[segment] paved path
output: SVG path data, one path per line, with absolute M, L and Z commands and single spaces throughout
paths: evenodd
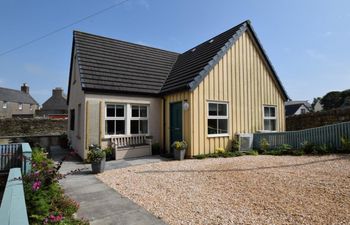
M 60 181 L 60 183 L 64 189 L 66 194 L 80 203 L 80 207 L 77 213 L 77 217 L 82 217 L 89 220 L 91 225 L 120 225 L 165 225 L 164 222 L 148 212 L 145 209 L 126 198 L 113 189 L 109 187 L 96 178 L 91 172 L 91 168 L 90 164 L 84 164 L 76 158 L 70 158 L 63 163 L 60 172 L 65 173 L 77 169 L 83 169 L 74 175 L 70 175 Z M 135 159 L 121 160 L 106 162 L 106 170 L 126 167 L 136 165 L 158 162 L 166 159 L 160 157 L 152 156 L 150 157 L 144 157 Z M 52 147 L 50 151 L 52 157 L 55 161 L 59 161 L 67 152 L 57 147 Z

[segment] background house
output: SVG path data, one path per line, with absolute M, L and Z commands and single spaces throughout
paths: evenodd
M 68 92 L 69 126 L 68 135 L 73 147 L 82 158 L 86 158 L 88 146 L 96 143 L 104 148 L 118 140 L 123 146 L 135 140 L 151 136 L 152 142 L 158 144 L 165 152 L 172 152 L 170 146 L 173 141 L 184 140 L 188 143 L 187 157 L 209 153 L 220 147 L 230 150 L 232 140 L 237 134 L 259 132 L 285 131 L 285 120 L 284 103 L 289 98 L 261 45 L 249 21 L 246 21 L 222 33 L 183 53 L 177 53 L 89 34 L 80 32 L 74 32 Z M 124 157 L 134 157 L 135 149 L 129 148 Z
M 323 105 L 321 103 L 321 99 L 317 99 L 313 107 L 313 111 L 316 112 L 322 111 L 323 109 Z
M 52 95 L 49 99 L 44 102 L 41 109 L 37 111 L 37 116 L 40 116 L 50 118 L 57 118 L 64 119 L 68 118 L 68 110 L 67 99 L 63 92 L 62 88 L 56 87 L 58 88 L 53 89 L 52 91 Z
M 0 87 L 0 118 L 8 118 L 17 117 L 26 118 L 30 118 L 34 117 L 35 112 L 39 107 L 39 105 L 33 98 L 29 93 L 29 87 L 25 82 L 21 87 L 21 91 L 17 90 Z
M 297 115 L 304 114 L 311 112 L 311 108 L 312 109 L 310 102 L 309 104 L 308 101 L 287 101 L 289 102 L 285 102 L 285 111 L 286 117 Z

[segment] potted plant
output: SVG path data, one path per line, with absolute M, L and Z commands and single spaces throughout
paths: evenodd
M 88 160 L 91 164 L 92 168 L 92 172 L 95 174 L 100 173 L 104 171 L 106 158 L 106 153 L 99 148 L 98 146 L 94 145 L 93 145 L 89 147 L 89 151 L 87 157 Z
M 174 159 L 178 160 L 182 160 L 184 159 L 187 147 L 187 143 L 184 141 L 175 141 L 171 146 L 174 150 Z
M 105 152 L 106 156 L 106 161 L 110 161 L 113 160 L 113 148 L 112 147 L 108 147 L 103 150 Z

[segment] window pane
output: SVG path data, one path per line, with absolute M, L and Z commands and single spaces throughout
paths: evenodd
M 227 105 L 225 104 L 219 104 L 218 107 L 218 111 L 219 109 L 218 114 L 220 116 L 227 116 Z
M 140 106 L 140 117 L 147 117 L 147 107 L 145 106 Z
M 113 120 L 106 120 L 106 134 L 111 135 L 113 135 L 115 130 L 115 121 Z
M 227 130 L 228 124 L 228 123 L 227 119 L 221 119 L 217 120 L 219 121 L 218 133 L 224 134 L 228 133 L 228 128 Z
M 212 116 L 216 116 L 217 114 L 217 104 L 213 103 L 209 103 L 209 115 Z
M 131 122 L 130 130 L 131 134 L 138 134 L 139 132 L 139 121 L 137 120 L 133 120 L 129 121 Z
M 275 107 L 270 107 L 270 117 L 275 117 Z
M 115 117 L 115 105 L 107 105 L 107 117 Z
M 270 130 L 270 124 L 269 120 L 265 119 L 264 122 L 264 130 Z
M 275 131 L 276 129 L 276 120 L 270 120 L 270 126 L 272 131 Z
M 116 116 L 119 117 L 124 117 L 124 105 L 116 105 Z
M 146 120 L 140 120 L 140 131 L 143 135 L 144 134 L 148 133 L 148 121 Z
M 217 119 L 208 119 L 208 134 L 217 134 Z
M 139 106 L 132 106 L 132 117 L 139 117 Z
M 116 122 L 116 134 L 125 134 L 125 121 L 123 120 L 118 120 L 114 121 Z
M 264 107 L 264 117 L 269 117 L 270 116 L 269 107 Z

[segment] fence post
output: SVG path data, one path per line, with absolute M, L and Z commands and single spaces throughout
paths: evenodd
M 31 170 L 31 163 L 32 151 L 30 145 L 27 143 L 22 143 L 22 152 L 23 156 L 22 165 L 22 171 L 24 174 L 28 174 Z

